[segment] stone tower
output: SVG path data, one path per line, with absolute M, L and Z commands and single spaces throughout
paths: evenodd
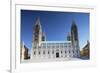
M 41 45 L 42 37 L 42 30 L 40 20 L 41 19 L 37 18 L 33 29 L 33 37 L 32 46 L 35 48 Z
M 79 57 L 80 55 L 79 40 L 78 37 L 78 31 L 76 23 L 73 21 L 72 20 L 71 33 L 71 38 L 73 51 L 74 54 L 72 55 L 75 57 Z

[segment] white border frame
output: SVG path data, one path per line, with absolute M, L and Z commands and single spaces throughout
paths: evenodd
M 96 50 L 91 48 L 95 48 L 95 14 L 94 16 L 95 12 L 95 7 L 88 6 L 76 5 L 69 5 L 55 4 L 57 5 L 51 4 L 39 4 L 41 5 L 37 4 L 27 3 L 12 2 L 11 15 L 11 72 L 14 73 L 12 72 L 28 71 L 32 71 L 45 70 L 60 69 L 72 68 L 72 67 L 76 68 L 74 67 L 83 67 L 92 66 L 96 65 L 96 57 L 95 59 Z M 53 11 L 61 11 L 65 12 L 63 11 L 68 12 L 68 11 L 71 12 L 89 12 L 90 14 L 90 37 L 91 35 L 90 40 L 90 60 L 75 61 L 61 62 L 50 62 L 42 63 L 44 62 L 40 63 L 34 63 L 20 64 L 20 48 L 19 50 L 20 46 L 20 9 L 36 10 L 44 10 L 48 11 L 46 10 Z M 54 65 L 55 64 L 57 65 Z

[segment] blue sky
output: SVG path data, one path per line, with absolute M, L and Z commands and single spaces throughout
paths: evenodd
M 82 13 L 76 12 L 61 12 L 45 11 L 41 11 L 25 10 L 21 10 L 21 41 L 24 41 L 25 44 L 30 50 L 32 46 L 32 37 L 33 27 L 35 23 L 37 17 L 41 18 L 40 19 L 41 24 L 42 26 L 42 30 L 45 34 L 46 36 L 46 40 L 49 41 L 66 41 L 67 39 L 68 32 L 69 34 L 71 31 L 71 27 L 73 19 L 74 20 L 77 26 L 78 30 L 79 41 L 80 47 L 81 49 L 87 42 L 88 39 L 89 41 L 89 13 L 84 13 L 80 12 Z

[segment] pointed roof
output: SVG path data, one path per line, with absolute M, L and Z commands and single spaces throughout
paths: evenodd
M 72 21 L 72 26 L 77 24 L 75 22 L 73 19 Z
M 41 27 L 40 18 L 38 16 L 36 19 L 35 25 L 40 25 Z
M 74 20 L 72 20 L 72 23 L 71 28 L 77 28 L 77 26 Z
M 37 17 L 35 22 L 35 26 L 39 25 L 37 26 L 39 26 L 41 31 L 42 31 L 40 20 L 40 19 L 41 18 Z

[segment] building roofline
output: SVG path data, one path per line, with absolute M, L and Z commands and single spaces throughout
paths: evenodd
M 41 41 L 41 43 L 71 43 L 71 41 Z

